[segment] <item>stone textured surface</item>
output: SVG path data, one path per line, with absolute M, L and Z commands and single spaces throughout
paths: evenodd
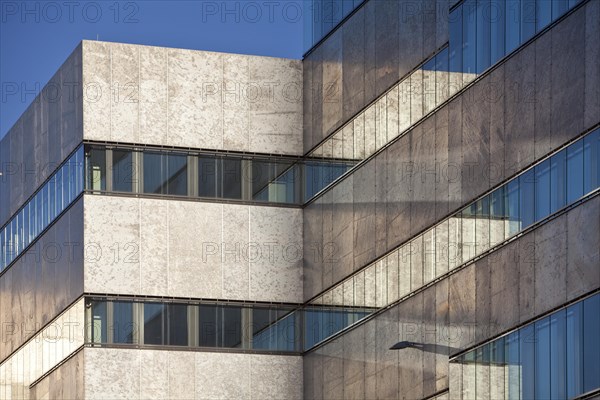
M 230 54 L 89 41 L 83 41 L 83 79 L 85 90 L 83 105 L 83 137 L 87 139 L 188 147 L 285 154 L 302 154 L 302 110 L 302 62 L 295 60 Z
M 111 293 L 204 298 L 289 302 L 301 302 L 303 297 L 302 272 L 302 218 L 300 209 L 165 200 L 86 195 L 84 201 L 85 247 L 85 291 L 95 293 Z
M 151 350 L 87 348 L 83 350 L 84 360 L 85 399 L 196 399 L 200 400 L 217 399 L 302 399 L 303 381 L 302 359 L 298 356 L 285 356 L 173 351 Z

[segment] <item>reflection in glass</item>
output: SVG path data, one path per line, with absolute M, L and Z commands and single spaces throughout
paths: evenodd
M 550 375 L 549 379 L 550 387 L 550 398 L 558 400 L 566 398 L 566 345 L 567 341 L 566 330 L 566 310 L 561 310 L 550 316 L 550 358 L 549 362 L 550 368 Z
M 535 169 L 530 169 L 524 173 L 519 177 L 520 193 L 520 201 L 519 205 L 521 216 L 521 229 L 525 229 L 535 222 Z
M 530 39 L 535 33 L 536 29 L 536 0 L 521 0 L 521 43 L 523 43 Z
M 551 183 L 551 160 L 547 159 L 535 167 L 535 219 L 538 221 L 550 215 Z
M 133 161 L 133 152 L 126 150 L 118 150 L 114 149 L 112 153 L 113 164 L 112 169 L 113 178 L 112 183 L 112 187 L 114 191 L 127 192 L 131 192 L 133 189 L 134 170 Z
M 184 304 L 167 304 L 167 311 L 168 333 L 168 345 L 187 346 L 188 344 L 188 319 L 187 310 L 188 306 Z
M 540 399 L 550 399 L 550 354 L 550 318 L 548 317 L 535 323 L 535 386 L 535 398 Z
M 502 58 L 505 54 L 505 40 L 506 8 L 506 4 L 505 0 L 491 0 L 490 7 L 491 33 L 491 47 L 490 56 L 491 58 L 490 65 L 493 64 Z
M 582 393 L 583 385 L 583 359 L 582 355 L 583 347 L 583 303 L 577 303 L 566 309 L 567 344 L 566 342 L 567 359 L 566 372 L 567 370 L 567 398 L 573 398 Z
M 491 49 L 491 0 L 477 0 L 477 65 L 476 72 L 479 74 L 486 70 L 490 65 Z
M 550 212 L 553 213 L 563 208 L 566 204 L 566 150 L 563 150 L 552 156 L 550 160 L 551 165 L 550 180 L 551 195 L 550 196 Z
M 464 78 L 466 83 L 470 82 L 473 78 L 476 71 L 476 51 L 477 31 L 476 27 L 477 15 L 476 1 L 472 0 L 463 1 L 462 7 L 463 11 L 463 36 L 462 47 L 463 57 L 462 72 L 465 73 Z
M 165 305 L 161 303 L 144 303 L 144 344 L 162 345 L 166 344 L 165 341 Z
M 113 343 L 127 343 L 129 344 L 134 343 L 135 325 L 133 317 L 133 304 L 129 302 L 113 302 L 113 314 L 114 322 L 112 326 L 113 334 Z
M 577 200 L 583 196 L 583 178 L 584 174 L 583 169 L 584 164 L 583 161 L 583 141 L 580 140 L 570 145 L 567 149 L 567 202 L 571 203 Z
M 585 300 L 583 304 L 583 332 L 584 340 L 583 344 L 584 348 L 583 357 L 583 392 L 585 393 L 600 388 L 600 294 Z
M 106 190 L 106 161 L 105 150 L 101 148 L 86 147 L 86 189 L 96 191 Z
M 600 186 L 600 130 L 597 130 L 587 135 L 584 139 L 584 193 L 589 193 Z
M 521 376 L 521 385 L 522 399 L 527 400 L 535 400 L 535 353 L 536 337 L 535 326 L 531 324 L 520 329 L 520 348 L 519 352 L 520 356 Z

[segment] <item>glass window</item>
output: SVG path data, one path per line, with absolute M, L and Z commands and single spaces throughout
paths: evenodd
M 168 329 L 168 345 L 187 346 L 188 344 L 188 323 L 187 304 L 168 304 L 167 307 Z
M 69 163 L 67 163 L 61 168 L 62 172 L 63 186 L 62 184 L 63 190 L 63 200 L 62 207 L 61 211 L 65 209 L 70 202 L 74 199 L 71 197 L 73 192 L 71 188 L 72 180 L 70 173 L 71 173 L 71 169 Z
M 53 220 L 61 212 L 62 208 L 62 204 L 57 204 L 57 194 L 59 199 L 62 199 L 62 191 L 57 189 L 56 181 L 59 179 L 59 173 L 62 171 L 58 170 L 51 178 L 46 184 L 49 188 L 49 207 L 50 219 Z
M 502 186 L 490 194 L 490 245 L 492 246 L 505 240 L 505 234 L 508 217 L 505 210 L 506 203 L 505 194 L 505 186 Z
M 547 159 L 535 167 L 535 217 L 537 222 L 550 215 L 550 211 L 551 207 L 550 203 L 551 193 L 551 159 Z
M 216 157 L 206 156 L 200 156 L 198 160 L 199 171 L 198 176 L 198 192 L 200 197 L 208 197 L 212 198 L 217 197 L 217 184 L 218 180 L 217 161 Z
M 491 33 L 490 31 L 491 39 L 490 56 L 491 58 L 490 63 L 493 64 L 505 55 L 505 43 L 506 5 L 505 0 L 491 0 L 489 17 L 491 22 Z
M 228 199 L 242 199 L 242 160 L 237 158 L 223 158 L 222 163 L 222 197 Z
M 491 0 L 477 0 L 477 73 L 480 74 L 490 66 L 491 46 Z
M 426 114 L 433 110 L 436 106 L 436 78 L 435 65 L 436 61 L 435 58 L 432 58 L 423 65 L 423 98 L 424 114 Z M 377 133 L 379 138 L 379 130 Z
M 566 204 L 566 150 L 563 150 L 551 157 L 550 161 L 551 165 L 550 177 L 550 186 L 551 190 L 550 201 L 550 212 L 553 213 L 563 208 Z
M 552 17 L 552 1 L 546 0 L 536 0 L 536 16 L 537 24 L 536 28 L 537 32 L 541 31 L 543 29 L 551 23 Z
M 164 304 L 158 303 L 144 303 L 144 344 L 163 345 L 165 344 L 165 309 Z
M 566 369 L 567 373 L 567 398 L 573 398 L 582 393 L 583 385 L 583 369 L 583 360 L 582 356 L 583 350 L 583 303 L 577 303 L 567 308 L 566 315 L 567 341 L 566 349 L 567 359 Z
M 218 307 L 213 305 L 199 305 L 199 345 L 202 347 L 214 347 L 218 346 L 218 333 L 220 330 L 218 326 L 218 321 L 220 320 L 217 316 Z
M 583 140 L 580 140 L 570 145 L 567 149 L 567 203 L 571 203 L 577 200 L 583 196 L 583 178 L 584 174 L 583 167 Z
M 106 343 L 108 339 L 107 303 L 105 302 L 92 302 L 91 312 L 92 324 L 90 331 L 90 338 L 89 338 L 92 343 Z
M 583 303 L 583 308 L 584 312 L 583 319 L 584 338 L 583 349 L 583 394 L 599 388 L 600 388 L 600 294 L 587 299 Z
M 113 302 L 113 327 L 112 325 L 113 333 L 113 343 L 123 343 L 130 344 L 135 343 L 135 335 L 136 331 L 135 327 L 135 323 L 133 319 L 133 302 Z
M 525 42 L 529 39 L 535 34 L 536 24 L 536 0 L 521 0 L 521 43 Z
M 95 191 L 106 190 L 106 161 L 105 150 L 100 148 L 86 147 L 86 189 Z
M 242 307 L 226 306 L 222 308 L 223 317 L 222 340 L 221 347 L 230 348 L 242 348 Z
M 166 155 L 167 161 L 166 177 L 167 187 L 166 193 L 170 195 L 187 196 L 188 192 L 188 178 L 187 174 L 188 170 L 187 155 L 168 154 L 170 155 Z
M 521 222 L 522 224 L 521 229 L 527 228 L 535 222 L 535 169 L 530 169 L 519 177 L 520 191 L 520 202 Z
M 53 194 L 55 205 L 55 210 L 50 212 L 55 216 L 60 214 L 64 208 L 63 205 L 63 186 L 62 169 L 59 169 L 56 173 L 53 184 L 49 185 L 53 190 L 50 190 Z M 52 207 L 52 201 L 50 201 L 49 208 L 51 211 Z
M 506 0 L 506 30 L 505 28 L 506 36 L 506 42 L 505 42 L 507 54 L 511 52 L 517 48 L 521 44 L 520 34 L 521 28 L 520 24 L 521 18 L 521 9 L 520 0 Z
M 144 193 L 157 194 L 162 194 L 165 192 L 163 179 L 164 175 L 164 168 L 162 160 L 162 155 L 158 153 L 144 152 L 143 157 L 143 175 L 144 179 L 143 183 Z
M 600 130 L 597 130 L 587 135 L 584 139 L 584 194 L 588 194 L 600 186 Z
M 476 51 L 477 29 L 476 30 L 477 13 L 476 2 L 473 0 L 468 0 L 463 3 L 463 65 L 464 81 L 465 83 L 469 82 L 473 79 L 476 72 Z
M 574 7 L 582 1 L 583 0 L 569 0 L 569 7 L 570 9 Z
M 522 372 L 521 390 L 523 400 L 535 400 L 535 359 L 536 333 L 534 323 L 520 329 L 520 361 Z
M 518 233 L 521 229 L 520 202 L 520 190 L 519 179 L 514 179 L 505 185 L 506 199 L 506 214 L 508 217 L 508 237 L 512 236 Z
M 505 340 L 505 357 L 507 365 L 505 378 L 506 382 L 507 392 L 506 392 L 508 399 L 521 399 L 521 376 L 522 372 L 520 358 L 520 331 L 515 331 L 507 336 Z
M 112 153 L 112 188 L 114 191 L 125 192 L 132 192 L 133 190 L 134 175 L 133 152 L 129 150 L 121 150 L 115 149 Z
M 550 399 L 550 339 L 550 317 L 543 318 L 535 323 L 535 332 L 536 336 L 535 345 L 535 399 Z
M 568 11 L 569 4 L 569 0 L 552 0 L 552 19 L 555 20 L 559 18 L 563 15 Z
M 450 73 L 449 75 L 451 88 L 449 94 L 452 95 L 462 86 L 462 78 L 458 79 L 451 79 L 454 77 L 461 77 L 463 69 L 462 64 L 462 46 L 463 42 L 462 21 L 462 9 L 463 5 L 461 4 L 451 12 L 449 19 L 449 69 Z
M 436 79 L 436 104 L 438 105 L 445 101 L 448 97 L 449 89 L 449 51 L 448 46 L 436 55 L 435 59 Z M 402 93 L 399 95 L 402 96 Z M 399 112 L 402 113 L 402 110 Z
M 550 368 L 550 375 L 549 379 L 550 389 L 550 398 L 554 400 L 558 400 L 566 398 L 566 344 L 567 340 L 566 335 L 566 312 L 564 309 L 555 313 L 550 316 L 550 358 L 549 362 Z

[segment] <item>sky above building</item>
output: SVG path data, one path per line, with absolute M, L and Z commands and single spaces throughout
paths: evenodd
M 303 24 L 304 0 L 253 1 L 247 0 L 210 1 L 206 0 L 172 1 L 18 1 L 0 0 L 0 138 L 6 134 L 44 86 L 81 40 L 94 40 L 235 53 L 301 59 L 303 52 Z

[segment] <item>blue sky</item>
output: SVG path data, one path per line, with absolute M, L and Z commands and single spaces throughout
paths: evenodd
M 35 97 L 35 92 L 43 87 L 81 40 L 97 40 L 204 50 L 301 59 L 303 52 L 303 0 L 282 0 L 268 1 L 234 0 L 144 1 L 20 1 L 0 0 L 0 139 L 9 130 Z

